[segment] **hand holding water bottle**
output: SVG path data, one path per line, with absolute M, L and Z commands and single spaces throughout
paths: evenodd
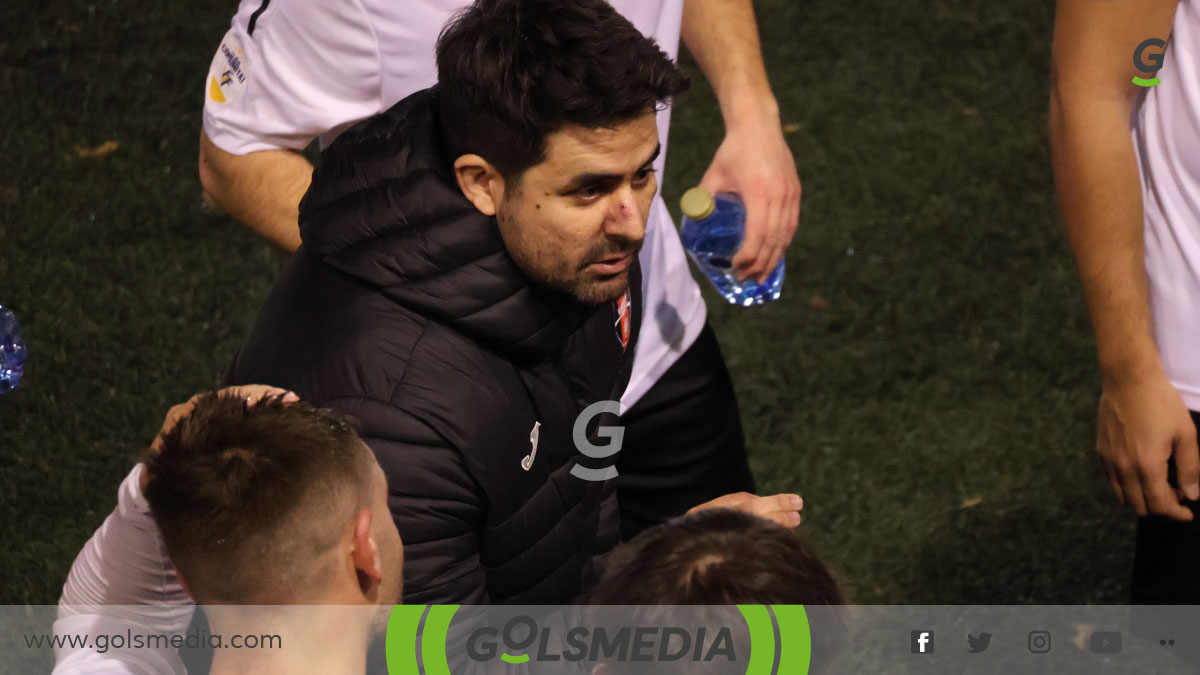
M 745 242 L 733 261 L 734 276 L 739 280 L 753 278 L 761 284 L 778 267 L 797 229 L 801 206 L 802 188 L 792 153 L 787 143 L 773 99 L 764 106 L 763 97 L 743 96 L 731 97 L 732 108 L 725 113 L 727 131 L 724 139 L 699 185 L 713 194 L 736 193 L 744 200 L 746 208 Z
M 703 188 L 697 187 L 686 192 L 681 203 L 684 218 L 680 233 L 682 243 L 691 258 L 722 295 L 732 304 L 747 306 L 762 304 L 779 298 L 782 290 L 785 264 L 781 258 L 761 282 L 754 279 L 739 279 L 736 273 L 734 261 L 744 247 L 746 234 L 746 208 L 738 195 L 730 193 L 713 195 Z

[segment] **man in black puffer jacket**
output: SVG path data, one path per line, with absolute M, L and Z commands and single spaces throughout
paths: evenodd
M 294 390 L 304 399 L 353 415 L 388 477 L 391 509 L 404 540 L 405 603 L 567 603 L 584 588 L 619 538 L 613 481 L 572 476 L 574 466 L 602 470 L 616 461 L 582 456 L 572 437 L 578 419 L 594 440 L 618 444 L 616 417 L 581 415 L 592 403 L 618 400 L 628 380 L 641 312 L 638 252 L 656 183 L 651 166 L 659 150 L 654 110 L 686 87 L 686 79 L 657 47 L 603 1 L 481 0 L 446 29 L 438 45 L 439 84 L 348 130 L 326 150 L 299 211 L 303 244 L 273 289 L 230 370 L 231 382 L 267 382 Z

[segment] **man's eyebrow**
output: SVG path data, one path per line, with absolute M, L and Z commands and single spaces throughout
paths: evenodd
M 656 147 L 649 159 L 642 164 L 643 168 L 651 164 L 656 161 L 659 157 L 661 153 L 662 149 L 661 142 Z
M 610 174 L 600 173 L 587 173 L 574 176 L 562 191 L 563 195 L 590 185 L 603 185 L 616 183 L 625 178 L 623 174 L 614 173 Z M 662 148 L 661 143 L 656 146 L 652 154 L 641 166 L 641 171 L 658 159 L 661 154 Z

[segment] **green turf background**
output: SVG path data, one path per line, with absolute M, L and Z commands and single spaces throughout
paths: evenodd
M 1047 0 L 897 0 L 885 4 L 759 0 L 758 7 L 768 66 L 804 184 L 803 212 L 781 301 L 755 310 L 723 306 L 706 285 L 706 297 L 741 397 L 753 465 L 764 492 L 799 491 L 806 499 L 804 532 L 844 579 L 853 599 L 863 603 L 1101 603 L 1127 599 L 1133 519 L 1114 504 L 1090 447 L 1098 379 L 1082 300 L 1055 207 L 1045 130 L 1053 4 Z M 0 302 L 18 311 L 30 347 L 27 379 L 0 403 L 0 603 L 53 603 L 76 551 L 115 504 L 115 487 L 171 405 L 216 382 L 284 258 L 230 219 L 203 213 L 195 166 L 205 72 L 235 5 L 230 0 L 158 3 L 48 0 L 0 6 Z M 669 204 L 702 175 L 723 134 L 711 91 L 697 78 L 697 86 L 677 105 L 665 186 Z M 117 140 L 118 152 L 81 160 L 73 148 Z

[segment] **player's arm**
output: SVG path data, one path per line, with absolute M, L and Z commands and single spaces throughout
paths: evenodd
M 139 654 L 116 649 L 100 652 L 84 647 L 68 646 L 69 638 L 80 635 L 124 633 L 128 627 L 136 632 L 182 636 L 191 618 L 194 606 L 177 578 L 140 487 L 145 465 L 138 464 L 119 487 L 117 506 L 87 542 L 73 563 L 60 598 L 54 632 L 64 643 L 55 649 L 56 673 L 124 673 L 147 672 L 141 667 L 148 661 L 167 663 L 177 660 L 173 650 L 143 650 Z M 180 666 L 163 672 L 184 672 Z
M 59 602 L 59 616 L 88 613 L 109 605 L 191 605 L 190 601 L 176 577 L 142 491 L 145 466 L 139 463 L 122 482 L 118 491 L 118 504 L 81 550 L 71 568 Z
M 746 236 L 743 246 L 732 262 L 740 275 L 764 281 L 783 256 L 796 230 L 800 210 L 801 186 L 791 151 L 784 139 L 777 102 L 770 88 L 762 57 L 759 36 L 751 0 L 685 0 L 681 36 L 712 86 L 717 97 L 726 126 L 726 136 L 700 184 L 711 191 L 731 191 L 739 193 L 747 204 Z
M 309 185 L 313 167 L 300 153 L 288 149 L 262 150 L 243 155 L 229 153 L 216 146 L 202 129 L 200 141 L 199 164 L 200 179 L 205 192 L 216 205 L 278 247 L 292 253 L 300 244 L 298 225 L 298 205 Z
M 298 204 L 310 183 L 313 166 L 299 153 L 316 138 L 379 112 L 382 79 L 379 50 L 370 18 L 361 3 L 294 0 L 284 3 L 242 0 L 231 27 L 215 54 L 206 91 L 199 156 L 200 179 L 207 195 L 220 207 L 277 246 L 289 252 L 299 247 Z M 237 77 L 219 78 L 221 71 L 235 70 Z M 236 63 L 226 55 L 236 54 Z
M 1181 399 L 1166 378 L 1155 343 L 1143 255 L 1143 208 L 1140 176 L 1130 131 L 1131 110 L 1142 89 L 1134 84 L 1134 52 L 1146 38 L 1168 39 L 1178 0 L 1058 0 L 1054 38 L 1050 111 L 1050 139 L 1059 201 L 1091 315 L 1104 387 L 1099 414 L 1097 447 L 1107 465 L 1114 491 L 1139 514 L 1158 513 L 1189 521 L 1192 513 L 1180 504 L 1167 483 L 1167 461 L 1173 453 L 1178 464 L 1181 488 L 1193 497 L 1200 497 L 1200 464 L 1195 445 L 1195 428 Z

